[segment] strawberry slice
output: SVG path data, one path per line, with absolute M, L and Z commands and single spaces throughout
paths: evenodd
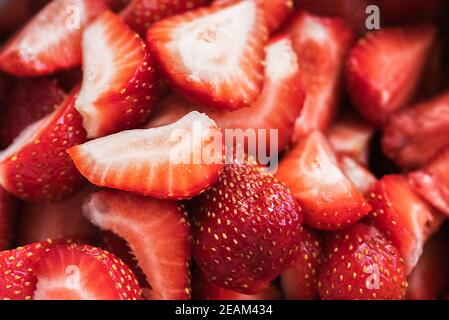
M 363 38 L 358 43 L 351 51 L 347 66 L 347 83 L 352 102 L 369 121 L 378 126 L 382 126 L 389 117 L 391 113 L 406 106 L 414 97 L 422 73 L 435 39 L 436 31 L 433 26 L 420 26 L 416 27 L 387 28 L 369 33 Z
M 0 300 L 31 300 L 36 288 L 35 265 L 40 258 L 48 249 L 51 245 L 51 241 L 47 241 L 43 242 L 35 243 L 12 250 L 0 252 Z
M 79 65 L 81 61 L 81 37 L 84 27 L 99 14 L 107 8 L 103 0 L 60 0 L 51 2 L 46 6 L 15 36 L 4 46 L 0 53 L 0 69 L 8 73 L 18 76 L 31 76 L 44 75 Z
M 74 244 L 56 244 L 49 249 L 39 260 L 36 264 L 36 272 L 37 283 L 36 290 L 33 297 L 34 300 L 140 300 L 142 296 L 142 292 L 132 271 L 120 260 L 112 254 L 101 249 L 86 245 Z
M 338 159 L 341 170 L 353 183 L 358 189 L 362 193 L 366 196 L 368 195 L 376 183 L 377 179 L 368 169 L 352 158 L 347 156 L 342 156 Z
M 15 230 L 14 226 L 15 226 L 16 215 L 17 203 L 16 199 L 9 194 L 2 188 L 0 188 L 0 251 L 8 249 L 10 246 Z
M 134 30 L 142 36 L 145 36 L 147 31 L 154 23 L 171 16 L 185 12 L 206 4 L 210 0 L 191 0 L 187 1 L 171 0 L 132 0 L 121 13 L 121 15 L 128 25 Z
M 95 185 L 129 191 L 160 198 L 165 198 L 177 200 L 190 198 L 202 192 L 215 182 L 223 165 L 223 157 L 222 136 L 214 121 L 203 114 L 192 112 L 172 125 L 153 129 L 131 130 L 95 140 L 70 149 L 68 151 L 79 171 L 90 181 Z
M 0 154 L 0 184 L 10 193 L 26 201 L 40 202 L 45 201 L 56 202 L 70 195 L 79 188 L 83 180 L 70 158 L 66 153 L 65 150 L 86 140 L 86 135 L 81 123 L 81 118 L 73 106 L 79 89 L 75 89 L 53 113 L 29 126 L 23 131 L 13 144 Z
M 299 203 L 304 210 L 304 221 L 309 227 L 325 230 L 334 230 L 343 228 L 362 218 L 370 212 L 371 208 L 364 198 L 362 194 L 339 167 L 337 158 L 325 137 L 319 131 L 315 131 L 299 142 L 281 162 L 278 170 L 277 177 L 288 186 Z
M 297 119 L 294 136 L 295 141 L 314 130 L 326 130 L 334 117 L 339 106 L 342 70 L 346 55 L 353 41 L 353 33 L 344 23 L 341 19 L 319 17 L 299 10 L 290 18 L 284 31 L 291 35 L 296 53 L 297 53 L 302 75 L 301 84 L 307 96 L 301 116 Z
M 424 244 L 427 238 L 438 229 L 442 221 L 441 217 L 433 212 L 426 203 L 421 200 L 412 190 L 403 176 L 384 176 L 375 186 L 370 195 L 370 202 L 373 208 L 373 212 L 371 216 L 371 221 L 391 239 L 393 243 L 399 250 L 405 261 L 406 272 L 410 273 L 413 268 L 416 264 L 421 256 Z
M 318 290 L 318 277 L 319 269 L 322 261 L 322 243 L 321 239 L 314 231 L 304 228 L 302 232 L 302 239 L 300 245 L 300 253 L 298 258 L 292 268 L 288 269 L 281 277 L 281 282 L 283 290 L 287 299 L 292 300 L 314 300 L 319 297 Z
M 147 35 L 147 39 L 163 76 L 169 80 L 173 88 L 207 107 L 218 109 L 236 110 L 249 105 L 256 100 L 261 91 L 263 83 L 263 74 L 264 48 L 268 35 L 263 9 L 257 0 L 246 0 L 224 7 L 218 6 L 207 8 L 201 8 L 160 21 L 150 28 Z
M 96 236 L 97 230 L 84 216 L 82 212 L 82 206 L 85 200 L 92 191 L 92 188 L 87 187 L 76 194 L 72 197 L 62 202 L 52 204 L 42 203 L 24 203 L 22 206 L 18 226 L 16 232 L 18 245 L 24 245 L 35 242 L 43 241 L 47 239 L 71 239 L 79 241 L 88 242 L 95 240 Z
M 0 140 L 1 146 L 6 147 L 10 145 L 17 136 L 27 127 L 33 123 L 43 118 L 54 111 L 66 97 L 66 93 L 62 90 L 56 82 L 46 78 L 24 78 L 16 79 L 10 89 L 6 103 L 2 110 L 2 117 L 0 121 Z
M 331 300 L 393 300 L 404 299 L 407 284 L 404 263 L 398 251 L 387 237 L 374 227 L 362 224 L 357 224 L 345 230 L 329 236 L 326 245 L 324 262 L 320 271 L 319 290 L 322 299 Z
M 138 264 L 145 274 L 152 289 L 151 296 L 155 299 L 186 299 L 190 297 L 190 277 L 189 266 L 191 239 L 188 220 L 182 206 L 174 202 L 152 199 L 118 191 L 101 191 L 92 195 L 85 207 L 85 214 L 94 224 L 105 230 L 109 230 L 120 236 L 127 241 L 134 255 L 138 259 Z
M 82 116 L 84 126 L 90 138 L 100 137 L 127 129 L 135 128 L 146 122 L 156 95 L 156 75 L 144 42 L 116 15 L 108 11 L 99 16 L 95 21 L 86 28 L 83 37 L 83 67 L 84 71 L 83 84 L 75 106 Z
M 447 92 L 429 101 L 421 103 L 413 107 L 409 110 L 405 110 L 393 115 L 388 122 L 383 131 L 383 135 L 382 144 L 384 153 L 402 167 L 412 169 L 421 167 L 425 165 L 449 144 L 449 92 Z
M 254 294 L 268 287 L 269 283 L 292 265 L 299 253 L 300 236 L 302 216 L 300 208 L 288 189 L 262 168 L 252 164 L 234 164 L 226 166 L 214 187 L 192 201 L 190 207 L 194 223 L 194 248 L 193 255 L 198 266 L 206 277 L 206 281 L 211 282 L 223 288 L 246 294 Z

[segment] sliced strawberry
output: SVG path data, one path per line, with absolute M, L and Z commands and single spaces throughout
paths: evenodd
M 49 249 L 39 260 L 36 264 L 36 271 L 37 283 L 36 290 L 33 297 L 34 300 L 140 300 L 142 296 L 142 292 L 132 271 L 120 260 L 112 254 L 104 250 L 86 245 L 74 244 L 56 244 Z
M 440 152 L 445 147 L 449 145 L 449 92 L 446 93 L 426 102 L 421 103 L 408 110 L 403 111 L 393 115 L 388 122 L 384 129 L 383 134 L 382 144 L 384 152 L 387 155 L 403 168 L 418 168 L 425 165 Z
M 246 294 L 254 294 L 266 288 L 270 282 L 292 265 L 299 253 L 299 249 L 302 214 L 301 209 L 286 187 L 275 179 L 272 175 L 267 173 L 260 166 L 241 164 L 226 165 L 214 187 L 190 203 L 190 208 L 194 223 L 194 257 L 197 264 L 205 276 L 206 280 L 226 289 L 234 290 Z
M 47 251 L 51 244 L 49 241 L 35 243 L 12 250 L 0 252 L 0 300 L 31 300 L 36 288 L 35 265 L 42 255 Z
M 154 23 L 171 16 L 185 12 L 206 4 L 210 0 L 191 0 L 187 1 L 171 0 L 132 0 L 121 13 L 121 15 L 128 25 L 142 36 L 145 36 L 147 31 Z
M 401 176 L 385 176 L 376 184 L 370 195 L 370 202 L 373 208 L 371 219 L 380 230 L 390 237 L 393 243 L 399 250 L 405 261 L 406 272 L 409 274 L 418 261 L 422 253 L 423 247 L 426 240 L 431 234 L 437 230 L 442 221 L 440 217 L 432 212 L 428 205 L 419 198 L 413 191 L 408 184 L 406 179 Z
M 353 41 L 353 35 L 351 30 L 347 28 L 342 20 L 337 18 L 323 18 L 298 10 L 287 23 L 284 32 L 291 34 L 295 50 L 298 56 L 302 77 L 301 82 L 306 94 L 306 99 L 301 116 L 297 119 L 294 136 L 294 140 L 298 140 L 302 136 L 306 135 L 315 129 L 323 131 L 328 128 L 339 106 L 342 70 L 346 55 Z
M 331 145 L 337 154 L 341 156 L 349 156 L 364 165 L 368 165 L 370 154 L 370 147 L 371 141 L 374 135 L 375 128 L 356 116 L 345 114 L 342 118 L 331 127 L 327 132 L 327 136 Z
M 417 265 L 410 276 L 408 280 L 409 285 L 407 290 L 406 299 L 411 300 L 435 300 L 440 298 L 443 294 L 447 292 L 449 280 L 449 249 L 447 245 L 449 241 L 449 235 L 447 232 L 447 227 L 440 232 L 429 239 L 425 244 L 423 253 Z
M 10 89 L 7 101 L 2 110 L 2 117 L 0 121 L 0 138 L 1 146 L 6 147 L 10 145 L 17 136 L 27 127 L 33 123 L 43 118 L 54 111 L 66 97 L 65 93 L 56 82 L 46 78 L 28 78 L 24 79 L 16 79 Z
M 398 251 L 387 237 L 374 227 L 362 224 L 357 224 L 345 230 L 329 236 L 326 245 L 324 262 L 320 271 L 319 290 L 322 299 L 331 300 L 393 300 L 404 299 L 407 284 L 404 263 Z
M 17 202 L 15 198 L 9 194 L 2 188 L 0 188 L 0 251 L 5 250 L 9 248 L 15 231 L 16 212 L 17 206 Z
M 163 76 L 167 78 L 175 89 L 207 107 L 222 109 L 235 110 L 249 105 L 256 100 L 262 90 L 263 78 L 264 46 L 268 36 L 263 9 L 257 0 L 246 0 L 224 7 L 219 6 L 198 9 L 160 21 L 150 28 L 147 35 L 147 39 Z
M 177 94 L 171 94 L 157 103 L 154 112 L 152 112 L 149 120 L 145 127 L 148 128 L 156 128 L 165 126 L 170 125 L 178 121 L 191 112 L 195 111 L 204 112 L 204 107 L 197 104 Z M 206 110 L 207 113 L 212 113 L 208 110 Z
M 182 206 L 174 202 L 151 199 L 119 191 L 102 191 L 92 195 L 85 207 L 85 213 L 92 222 L 104 230 L 109 230 L 119 235 L 126 240 L 152 288 L 151 296 L 155 299 L 186 299 L 190 297 L 190 279 L 189 266 L 191 239 L 188 220 Z
M 314 300 L 319 297 L 318 290 L 318 280 L 319 270 L 322 258 L 322 242 L 320 237 L 316 233 L 311 230 L 304 228 L 301 234 L 302 238 L 300 245 L 300 253 L 298 258 L 292 268 L 288 269 L 281 277 L 281 282 L 283 290 L 287 299 L 292 300 Z
M 80 116 L 73 106 L 78 90 L 76 88 L 53 113 L 29 126 L 23 131 L 13 144 L 0 154 L 0 183 L 10 193 L 24 200 L 40 202 L 45 201 L 55 202 L 69 196 L 81 186 L 83 179 L 65 150 L 86 140 L 86 134 L 82 126 Z
M 76 108 L 83 117 L 83 123 L 90 138 L 100 137 L 127 129 L 135 128 L 146 122 L 156 95 L 156 75 L 144 42 L 116 15 L 108 11 L 104 13 L 86 28 L 83 37 L 83 63 L 84 75 L 82 88 L 76 102 Z
M 353 103 L 368 120 L 378 126 L 382 126 L 388 118 L 391 113 L 406 106 L 414 98 L 420 78 L 436 36 L 436 29 L 430 26 L 420 26 L 416 27 L 388 28 L 369 33 L 363 38 L 358 43 L 351 51 L 347 66 L 348 89 Z
M 216 126 L 215 122 L 203 114 L 192 112 L 172 125 L 153 129 L 131 130 L 92 141 L 68 150 L 78 169 L 86 178 L 96 185 L 134 192 L 159 198 L 180 199 L 188 199 L 202 192 L 215 182 L 223 165 L 223 157 L 222 136 Z
M 439 155 L 427 166 L 417 171 L 410 174 L 408 180 L 414 190 L 436 208 L 447 215 L 449 215 L 449 172 L 448 168 L 449 160 L 449 148 L 447 148 Z
M 24 245 L 35 242 L 43 241 L 47 239 L 57 240 L 58 239 L 69 239 L 81 241 L 85 243 L 95 240 L 97 229 L 84 216 L 82 212 L 82 205 L 92 191 L 93 188 L 87 187 L 65 201 L 53 204 L 39 203 L 24 203 L 21 208 L 20 217 L 17 232 L 17 241 L 19 245 Z
M 85 26 L 100 13 L 106 9 L 105 3 L 101 0 L 60 0 L 51 2 L 46 6 L 14 37 L 4 46 L 0 53 L 0 69 L 16 76 L 32 76 L 49 74 L 59 70 L 67 69 L 81 64 L 81 35 Z
M 361 192 L 367 196 L 374 186 L 377 181 L 377 179 L 368 169 L 352 158 L 347 156 L 340 156 L 339 159 L 339 164 L 341 169 L 344 173 L 353 183 L 358 189 Z
M 344 173 L 339 168 L 337 157 L 324 136 L 319 131 L 314 131 L 308 137 L 301 140 L 289 154 L 281 161 L 278 172 L 277 177 L 288 186 L 299 203 L 304 210 L 305 223 L 310 227 L 325 230 L 332 230 L 344 228 L 362 218 L 370 212 L 371 208 L 365 200 L 363 195 Z

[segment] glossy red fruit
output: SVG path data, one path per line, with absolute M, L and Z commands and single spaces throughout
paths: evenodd
M 142 294 L 135 277 L 131 270 L 120 260 L 112 254 L 101 249 L 86 245 L 76 244 L 56 244 L 49 249 L 39 260 L 36 264 L 36 275 L 37 281 L 36 290 L 33 297 L 34 300 L 138 300 L 142 299 Z
M 15 232 L 15 227 L 17 211 L 17 203 L 16 199 L 2 188 L 0 188 L 0 251 L 5 250 L 9 248 Z
M 289 187 L 292 193 L 304 211 L 304 223 L 313 228 L 324 230 L 332 230 L 341 229 L 361 219 L 371 211 L 371 207 L 365 200 L 363 195 L 343 172 L 339 166 L 337 158 L 326 138 L 319 132 L 315 131 L 301 141 L 282 159 L 276 176 Z
M 294 262 L 299 253 L 300 234 L 302 217 L 301 209 L 286 187 L 275 179 L 272 175 L 265 172 L 263 168 L 252 164 L 235 164 L 226 166 L 213 188 L 194 200 L 189 204 L 194 223 L 194 257 L 197 264 L 205 276 L 206 280 L 224 288 L 247 294 L 254 294 L 266 288 L 270 282 L 278 276 Z
M 129 245 L 133 254 L 137 259 L 139 266 L 145 274 L 151 288 L 150 299 L 190 299 L 190 278 L 189 265 L 191 245 L 191 237 L 189 225 L 186 214 L 182 206 L 174 202 L 158 200 L 118 191 L 101 191 L 92 195 L 85 207 L 85 214 L 94 224 L 104 230 L 109 230 L 122 237 Z
M 301 234 L 302 238 L 300 245 L 300 253 L 296 261 L 292 267 L 282 274 L 281 279 L 282 288 L 286 298 L 290 300 L 314 300 L 319 298 L 318 289 L 318 279 L 320 266 L 322 262 L 322 257 L 323 245 L 321 237 L 318 234 L 311 230 L 304 228 Z
M 42 9 L 20 32 L 7 42 L 0 52 L 0 69 L 16 76 L 33 76 L 50 74 L 60 70 L 68 69 L 81 64 L 81 37 L 84 27 L 107 8 L 103 0 L 60 0 L 51 2 Z
M 10 193 L 26 201 L 39 202 L 55 202 L 67 197 L 80 188 L 83 180 L 66 151 L 66 149 L 85 141 L 86 135 L 81 123 L 81 118 L 73 106 L 78 91 L 76 88 L 53 113 L 26 128 L 14 142 L 14 143 L 0 154 L 0 183 Z
M 168 79 L 173 88 L 197 102 L 203 104 L 207 107 L 218 109 L 233 110 L 248 106 L 256 100 L 262 90 L 263 76 L 264 49 L 268 36 L 263 9 L 257 0 L 246 0 L 224 7 L 219 6 L 198 9 L 160 21 L 150 28 L 147 35 L 147 39 L 155 59 L 163 76 Z
M 319 280 L 319 291 L 322 299 L 331 300 L 395 300 L 404 299 L 407 284 L 403 261 L 398 251 L 388 239 L 375 227 L 357 223 L 346 230 L 330 235 L 326 244 L 324 262 L 321 268 Z

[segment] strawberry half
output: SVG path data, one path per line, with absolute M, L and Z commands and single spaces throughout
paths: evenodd
M 399 250 L 405 261 L 406 272 L 409 273 L 417 263 L 422 253 L 423 247 L 426 240 L 431 234 L 437 230 L 442 221 L 437 215 L 434 215 L 429 206 L 418 197 L 409 186 L 406 179 L 401 176 L 385 176 L 376 184 L 370 195 L 370 202 L 373 208 L 373 212 L 370 220 L 391 239 L 393 243 Z
M 346 55 L 353 41 L 354 35 L 341 19 L 319 17 L 299 10 L 288 21 L 284 31 L 291 35 L 294 48 L 297 54 L 301 72 L 301 84 L 306 94 L 306 98 L 303 110 L 295 125 L 295 131 L 293 139 L 296 140 L 316 129 L 323 131 L 327 129 L 334 117 L 338 108 L 340 97 L 342 71 Z
M 352 158 L 347 156 L 343 156 L 338 159 L 340 167 L 342 171 L 353 183 L 358 189 L 362 193 L 366 196 L 368 195 L 376 183 L 377 179 L 368 169 Z
M 18 76 L 31 76 L 44 75 L 79 65 L 81 61 L 81 37 L 84 27 L 98 15 L 107 8 L 103 0 L 60 0 L 51 2 L 46 6 L 15 36 L 4 46 L 0 53 L 0 69 L 8 73 Z
M 281 279 L 282 288 L 287 299 L 292 300 L 313 300 L 318 299 L 318 282 L 319 270 L 322 258 L 322 243 L 321 239 L 314 231 L 304 228 L 301 234 L 302 238 L 300 245 L 300 253 L 295 263 L 292 267 L 282 274 Z
M 362 224 L 357 224 L 345 230 L 330 235 L 327 241 L 325 251 L 325 258 L 320 272 L 319 291 L 322 299 L 331 300 L 393 300 L 404 299 L 407 284 L 404 263 L 398 251 L 387 237 L 374 227 Z
M 56 82 L 46 78 L 21 78 L 15 80 L 9 92 L 7 100 L 2 110 L 2 117 L 0 121 L 0 138 L 1 146 L 6 147 L 10 145 L 17 136 L 27 127 L 33 123 L 43 118 L 54 111 L 63 101 L 66 97 L 66 93 L 62 90 Z
M 2 188 L 0 188 L 0 251 L 5 250 L 9 248 L 15 231 L 16 212 L 17 206 L 17 202 L 15 198 L 9 194 Z
M 171 0 L 132 0 L 121 13 L 121 15 L 128 25 L 134 30 L 142 36 L 145 36 L 147 31 L 154 23 L 171 16 L 185 12 L 206 4 L 210 0 L 191 0 L 187 1 Z
M 382 145 L 384 153 L 399 165 L 404 168 L 418 168 L 425 165 L 449 144 L 449 92 L 447 92 L 429 101 L 421 103 L 408 110 L 403 111 L 393 115 L 388 122 L 383 131 Z
M 152 288 L 151 297 L 155 299 L 186 299 L 190 297 L 190 280 L 189 265 L 191 242 L 190 229 L 186 214 L 182 206 L 174 202 L 152 199 L 118 191 L 102 191 L 92 195 L 85 207 L 85 214 L 94 224 L 105 230 L 109 230 L 126 240 Z
M 301 209 L 286 187 L 257 165 L 234 164 L 225 166 L 223 171 L 214 187 L 190 203 L 190 208 L 194 223 L 194 257 L 197 264 L 205 276 L 207 281 L 224 288 L 247 294 L 254 294 L 266 288 L 269 284 L 273 280 L 294 262 L 299 253 L 300 234 L 302 217 Z
M 120 260 L 112 254 L 104 250 L 86 245 L 74 244 L 56 244 L 49 249 L 39 260 L 36 264 L 36 275 L 37 281 L 36 290 L 33 297 L 34 300 L 138 300 L 142 299 L 142 292 L 132 271 Z
M 146 122 L 156 95 L 156 75 L 144 42 L 122 21 L 120 17 L 108 11 L 104 13 L 86 28 L 83 37 L 83 66 L 84 74 L 82 87 L 75 106 L 83 118 L 83 124 L 90 138 L 100 137 L 127 129 L 135 128 Z
M 147 38 L 162 75 L 168 79 L 173 88 L 199 103 L 212 108 L 234 110 L 246 107 L 256 100 L 262 90 L 263 78 L 264 47 L 268 37 L 268 32 L 265 22 L 263 9 L 257 0 L 246 0 L 224 7 L 219 6 L 198 9 L 166 19 L 155 24 L 148 31 Z
M 92 141 L 67 150 L 79 171 L 95 185 L 129 191 L 160 198 L 165 198 L 177 200 L 190 198 L 202 192 L 215 182 L 223 165 L 223 155 L 222 136 L 216 126 L 215 122 L 203 114 L 194 111 L 172 125 L 158 128 L 126 131 Z
M 298 143 L 285 157 L 281 162 L 276 176 L 288 186 L 299 203 L 304 210 L 304 221 L 309 227 L 325 230 L 334 230 L 344 228 L 362 218 L 370 212 L 371 208 L 364 198 L 362 194 L 339 167 L 337 157 L 324 136 L 316 130 Z
M 0 184 L 9 192 L 26 201 L 40 202 L 45 201 L 55 202 L 69 196 L 80 187 L 83 180 L 70 158 L 65 151 L 72 146 L 82 143 L 86 140 L 86 134 L 82 126 L 80 116 L 73 106 L 78 91 L 76 88 L 53 113 L 29 126 L 23 131 L 13 144 L 0 154 Z
M 347 83 L 352 102 L 367 119 L 375 125 L 382 126 L 389 117 L 391 113 L 406 106 L 414 98 L 419 81 L 436 36 L 436 29 L 431 26 L 419 26 L 417 27 L 387 28 L 377 31 L 368 33 L 351 51 L 347 66 Z

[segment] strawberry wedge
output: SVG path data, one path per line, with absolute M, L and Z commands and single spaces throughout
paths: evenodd
M 361 193 L 362 192 L 366 197 L 372 189 L 377 181 L 376 177 L 365 167 L 361 164 L 352 158 L 348 156 L 341 156 L 338 158 L 340 167 L 345 174 L 354 184 L 358 189 Z
M 112 231 L 126 240 L 151 286 L 151 297 L 155 299 L 188 299 L 190 295 L 190 279 L 189 264 L 191 244 L 190 230 L 186 214 L 182 206 L 171 201 L 157 200 L 124 192 L 111 190 L 112 191 L 101 191 L 92 195 L 85 206 L 85 214 L 94 224 L 103 229 Z
M 81 187 L 83 180 L 66 151 L 66 149 L 86 141 L 86 134 L 82 126 L 81 117 L 73 106 L 79 89 L 75 89 L 53 113 L 27 127 L 14 141 L 15 142 L 0 154 L 0 184 L 10 193 L 26 201 L 41 202 L 49 201 L 56 202 L 70 195 Z
M 173 88 L 199 103 L 211 108 L 233 110 L 248 106 L 256 100 L 262 89 L 263 77 L 264 48 L 268 37 L 268 32 L 265 22 L 263 9 L 257 0 L 245 0 L 225 7 L 218 6 L 198 9 L 160 21 L 150 28 L 147 35 L 148 42 L 163 76 L 168 79 Z
M 144 123 L 147 119 L 156 95 L 156 74 L 144 41 L 122 21 L 120 17 L 108 11 L 104 13 L 86 28 L 83 37 L 83 63 L 84 75 L 81 90 L 76 102 L 76 108 L 83 117 L 83 123 L 89 138 L 96 138 L 127 129 L 133 129 Z
M 80 172 L 95 185 L 129 191 L 164 199 L 188 199 L 202 192 L 213 184 L 217 178 L 223 166 L 223 155 L 222 136 L 214 121 L 203 114 L 194 111 L 172 125 L 153 129 L 130 130 L 95 140 L 67 150 Z
M 78 66 L 81 62 L 81 38 L 84 27 L 98 15 L 108 8 L 103 0 L 60 0 L 51 2 L 40 11 L 19 33 L 6 43 L 0 53 L 0 70 L 18 76 L 31 76 L 44 75 Z

